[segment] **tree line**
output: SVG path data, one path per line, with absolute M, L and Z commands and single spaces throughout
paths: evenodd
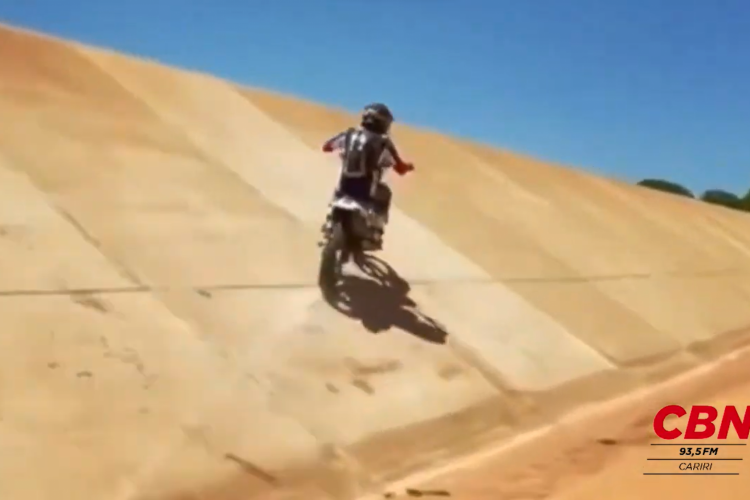
M 636 184 L 638 185 L 665 192 L 696 199 L 708 203 L 719 205 L 737 210 L 750 212 L 750 189 L 742 196 L 736 194 L 728 191 L 717 189 L 708 189 L 698 196 L 682 185 L 669 181 L 658 179 L 643 179 Z

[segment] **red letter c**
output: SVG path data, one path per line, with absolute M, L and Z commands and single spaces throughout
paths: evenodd
M 683 416 L 688 412 L 678 405 L 669 405 L 658 411 L 654 419 L 653 425 L 654 431 L 659 438 L 667 440 L 676 439 L 682 435 L 682 431 L 676 428 L 668 431 L 664 427 L 664 422 L 668 415 L 677 415 L 678 418 Z

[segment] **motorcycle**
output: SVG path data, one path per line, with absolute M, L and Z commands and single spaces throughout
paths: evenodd
M 329 217 L 329 221 L 324 230 L 318 280 L 320 288 L 329 292 L 342 274 L 343 265 L 353 258 L 357 261 L 366 251 L 375 251 L 381 248 L 373 242 L 374 226 L 377 217 L 382 217 L 370 205 L 345 195 L 335 197 L 331 203 Z M 392 160 L 388 157 L 381 166 L 381 177 L 377 182 L 385 183 L 387 173 L 393 165 Z M 398 174 L 403 175 L 414 168 L 409 164 L 407 169 Z

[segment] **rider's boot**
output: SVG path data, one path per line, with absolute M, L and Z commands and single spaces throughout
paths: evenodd
M 389 221 L 390 201 L 390 196 L 388 196 L 386 203 L 379 207 L 374 217 L 373 232 L 373 239 L 380 251 L 383 247 L 383 240 L 384 230 Z
M 332 219 L 332 215 L 330 209 L 326 216 L 326 218 L 320 229 L 322 233 L 326 233 L 331 230 Z
M 332 205 L 338 194 L 338 190 L 335 190 L 328 204 L 328 211 L 326 215 L 326 218 L 320 229 L 323 234 L 327 234 L 330 230 L 332 225 Z
M 370 240 L 372 244 L 372 250 L 382 250 L 383 246 L 383 239 L 384 228 L 386 221 L 384 216 L 380 214 L 373 214 L 371 218 L 370 227 Z

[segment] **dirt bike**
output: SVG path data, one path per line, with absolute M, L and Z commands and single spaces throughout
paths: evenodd
M 331 204 L 330 213 L 330 223 L 324 233 L 318 279 L 320 287 L 325 291 L 330 291 L 342 273 L 343 265 L 352 258 L 356 260 L 366 252 L 380 249 L 373 239 L 375 229 L 374 224 L 376 217 L 383 217 L 376 212 L 373 206 L 359 201 L 348 196 L 344 195 L 335 198 Z M 384 182 L 386 178 L 386 173 L 392 165 L 384 162 L 381 166 L 381 176 L 378 182 Z M 414 169 L 413 165 L 409 165 L 404 171 L 398 173 L 402 176 Z
M 324 233 L 319 272 L 319 284 L 325 289 L 330 289 L 341 274 L 343 265 L 351 259 L 366 251 L 378 249 L 372 243 L 373 229 L 372 225 L 375 215 L 371 207 L 348 196 L 344 195 L 334 199 L 331 205 L 330 222 L 329 229 Z
M 364 252 L 378 250 L 382 248 L 375 240 L 374 236 L 377 229 L 374 224 L 376 218 L 385 217 L 379 224 L 381 233 L 387 218 L 384 214 L 377 213 L 374 206 L 363 203 L 348 196 L 339 196 L 331 203 L 329 223 L 324 231 L 318 278 L 318 283 L 324 291 L 330 291 L 340 276 L 343 267 L 352 257 L 355 261 L 364 256 Z M 387 158 L 381 163 L 380 176 L 377 182 L 387 184 L 387 173 L 393 166 L 392 160 Z M 409 164 L 401 171 L 397 171 L 398 175 L 403 175 L 414 170 L 414 166 Z

